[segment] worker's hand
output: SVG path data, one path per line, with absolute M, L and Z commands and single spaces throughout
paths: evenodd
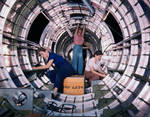
M 83 44 L 88 48 L 92 47 L 91 46 L 90 43 L 86 42 Z
M 86 27 L 86 24 L 83 24 L 83 27 Z
M 37 67 L 32 67 L 32 70 L 35 70 L 36 68 Z

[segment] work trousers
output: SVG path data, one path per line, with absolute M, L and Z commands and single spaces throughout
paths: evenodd
M 50 70 L 47 72 L 47 76 L 50 80 L 53 84 L 54 82 L 54 88 L 57 87 L 58 88 L 58 92 L 62 92 L 61 93 L 63 92 L 63 82 L 65 78 L 73 75 L 74 73 L 74 71 L 71 64 L 65 63 L 60 66 L 62 67 L 57 68 L 54 70 Z
M 88 82 L 91 87 L 91 84 L 92 80 L 99 80 L 101 78 L 99 76 L 95 74 L 90 71 L 86 71 L 84 72 L 85 78 Z
M 74 71 L 77 73 L 75 74 L 82 75 L 83 71 L 83 52 L 82 45 L 74 45 L 73 50 L 73 56 L 72 65 L 74 69 Z

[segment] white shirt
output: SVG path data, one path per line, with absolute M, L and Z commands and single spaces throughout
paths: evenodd
M 95 58 L 93 57 L 87 61 L 85 69 L 86 71 L 90 71 L 90 68 L 94 68 L 94 70 L 100 70 L 98 69 L 103 68 L 101 66 L 101 62 L 99 61 L 98 60 L 95 64 Z

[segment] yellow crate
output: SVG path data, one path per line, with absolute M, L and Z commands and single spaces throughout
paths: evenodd
M 72 77 L 68 77 L 64 79 L 64 94 L 75 95 L 83 95 L 84 93 L 84 76 L 70 76 Z

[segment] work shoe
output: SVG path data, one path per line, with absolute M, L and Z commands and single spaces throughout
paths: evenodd
M 52 93 L 52 99 L 56 99 L 61 95 L 59 93 Z

